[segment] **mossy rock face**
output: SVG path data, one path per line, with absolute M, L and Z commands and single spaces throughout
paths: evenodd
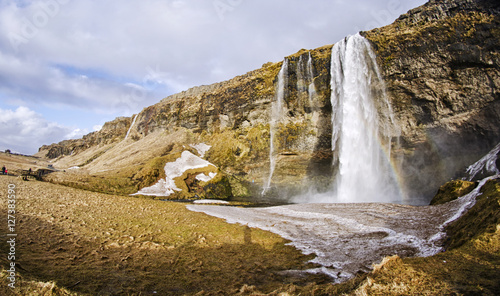
M 500 224 L 500 179 L 495 179 L 487 182 L 481 189 L 481 194 L 477 198 L 476 204 L 465 214 L 459 219 L 447 227 L 446 231 L 449 237 L 446 242 L 446 246 L 450 249 L 459 247 L 466 242 L 479 236 L 485 233 L 495 233 L 497 229 L 497 225 Z M 496 247 L 500 250 L 500 245 Z
M 447 183 L 440 187 L 437 194 L 431 201 L 430 205 L 437 205 L 446 203 L 456 199 L 469 193 L 477 186 L 478 183 L 461 180 L 455 180 Z
M 402 157 L 401 168 L 419 168 L 417 174 L 412 170 L 400 169 L 405 191 L 412 197 L 419 196 L 431 198 L 438 188 L 452 177 L 461 174 L 464 168 L 475 162 L 493 148 L 492 144 L 500 140 L 499 125 L 498 109 L 497 94 L 491 89 L 496 89 L 498 84 L 500 37 L 500 18 L 492 2 L 488 1 L 429 1 L 425 5 L 410 11 L 392 24 L 385 27 L 362 33 L 371 43 L 376 53 L 378 64 L 385 83 L 395 118 L 401 128 L 400 147 L 392 150 L 396 159 Z M 469 113 L 474 115 L 466 118 L 456 115 Z M 490 81 L 495 81 L 494 87 Z
M 228 176 L 228 180 L 232 190 L 233 197 L 242 198 L 247 198 L 255 196 L 259 196 L 262 190 L 262 188 L 253 182 L 246 181 L 239 178 L 233 175 L 232 176 Z
M 232 198 L 233 196 L 231 184 L 228 177 L 226 175 L 219 172 L 215 178 L 208 182 L 200 184 L 203 186 L 203 197 L 207 199 L 223 199 L 223 200 Z
M 209 136 L 212 147 L 207 154 L 206 159 L 224 170 L 228 170 L 232 173 L 247 172 L 246 166 L 264 161 L 268 158 L 268 151 L 269 127 L 265 125 L 259 125 L 243 130 L 226 130 L 220 133 L 215 133 Z

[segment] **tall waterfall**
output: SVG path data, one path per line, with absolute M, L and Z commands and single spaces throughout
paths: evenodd
M 390 163 L 390 155 L 391 137 L 395 136 L 392 111 L 385 91 L 385 87 L 376 62 L 376 57 L 367 40 L 357 34 L 346 38 L 334 45 L 332 49 L 331 72 L 332 136 L 333 164 L 336 169 L 333 193 L 333 202 L 397 202 L 401 201 L 401 195 L 396 177 Z
M 288 60 L 284 59 L 283 63 L 278 75 L 278 82 L 276 94 L 275 99 L 272 103 L 271 111 L 270 130 L 270 152 L 269 150 L 270 165 L 269 174 L 267 180 L 263 189 L 262 194 L 263 195 L 270 189 L 272 177 L 276 166 L 277 154 L 275 150 L 275 139 L 276 131 L 278 126 L 282 121 L 285 114 L 285 89 L 287 85 L 288 65 Z

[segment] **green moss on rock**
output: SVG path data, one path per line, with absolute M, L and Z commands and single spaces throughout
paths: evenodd
M 500 224 L 500 179 L 495 179 L 487 182 L 481 189 L 481 195 L 477 197 L 476 204 L 465 214 L 459 219 L 447 227 L 446 231 L 449 236 L 445 245 L 449 248 L 456 248 L 471 240 L 484 234 L 485 233 L 495 233 L 498 224 Z
M 203 197 L 207 199 L 221 199 L 223 200 L 233 198 L 232 187 L 228 177 L 224 173 L 219 172 L 216 177 L 211 180 L 207 182 L 202 182 L 201 187 L 202 185 L 203 191 Z
M 471 182 L 462 180 L 455 180 L 447 183 L 440 187 L 437 194 L 432 200 L 430 204 L 435 205 L 443 204 L 449 202 L 467 194 L 471 192 L 477 185 L 475 182 Z
M 227 130 L 220 133 L 215 133 L 210 136 L 210 142 L 213 146 L 207 154 L 207 159 L 211 162 L 217 165 L 222 169 L 231 168 L 232 173 L 236 173 L 245 171 L 245 165 L 266 158 L 268 155 L 269 126 L 260 124 L 245 130 Z

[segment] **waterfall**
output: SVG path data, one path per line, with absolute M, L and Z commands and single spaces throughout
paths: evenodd
M 132 128 L 134 125 L 138 115 L 137 113 L 135 116 L 134 114 L 134 117 L 130 126 L 128 130 L 124 139 L 125 140 L 127 139 L 130 133 Z
M 310 51 L 308 55 L 307 68 L 307 76 L 309 85 L 308 88 L 309 100 L 310 106 L 311 108 L 313 104 L 313 100 L 315 99 L 317 93 L 314 81 L 314 73 L 311 54 Z
M 307 99 L 309 103 L 309 107 L 313 107 L 313 101 L 317 95 L 316 88 L 314 82 L 314 73 L 311 53 L 309 51 L 307 61 L 304 60 L 303 55 L 300 56 L 297 65 L 297 90 L 299 99 L 303 97 Z
M 283 118 L 286 113 L 284 109 L 286 108 L 285 103 L 285 89 L 287 85 L 288 65 L 288 60 L 284 59 L 283 63 L 278 75 L 278 80 L 277 89 L 274 100 L 271 107 L 270 134 L 270 148 L 269 155 L 270 163 L 269 174 L 263 189 L 262 194 L 263 196 L 271 186 L 272 177 L 276 166 L 277 154 L 275 147 L 275 140 L 276 132 L 278 125 L 282 122 Z
M 332 135 L 333 164 L 336 169 L 334 184 L 334 202 L 365 202 L 369 201 L 384 202 L 401 202 L 401 195 L 396 177 L 390 163 L 390 151 L 392 132 L 394 125 L 392 111 L 385 91 L 385 87 L 376 62 L 375 56 L 368 41 L 357 33 L 339 42 L 332 47 L 331 76 Z
M 306 91 L 306 87 L 307 83 L 306 78 L 304 74 L 306 74 L 306 69 L 305 71 L 303 56 L 301 55 L 297 64 L 297 69 L 296 73 L 297 77 L 297 91 L 300 96 L 300 92 L 301 93 Z

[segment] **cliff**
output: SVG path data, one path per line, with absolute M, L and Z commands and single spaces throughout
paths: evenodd
M 362 33 L 371 43 L 387 88 L 387 94 L 394 113 L 395 122 L 400 128 L 400 136 L 392 139 L 391 159 L 403 188 L 411 203 L 428 202 L 441 184 L 462 172 L 469 165 L 477 160 L 500 141 L 500 54 L 499 5 L 494 1 L 455 0 L 451 1 L 432 1 L 403 15 L 389 26 Z M 152 184 L 162 177 L 161 169 L 165 162 L 174 160 L 182 151 L 191 149 L 189 144 L 208 143 L 211 147 L 205 158 L 218 167 L 222 174 L 227 175 L 234 195 L 259 195 L 270 170 L 270 134 L 271 110 L 278 88 L 278 74 L 284 62 L 266 64 L 261 68 L 227 81 L 193 88 L 166 98 L 157 104 L 146 108 L 138 114 L 133 127 L 131 118 L 122 118 L 106 124 L 102 130 L 78 139 L 41 147 L 38 155 L 53 159 L 55 167 L 66 168 L 80 165 L 82 174 L 105 176 L 120 173 L 129 186 L 123 193 L 129 193 Z M 276 166 L 269 195 L 289 195 L 312 188 L 321 192 L 332 187 L 332 115 L 330 75 L 331 45 L 312 50 L 302 50 L 285 58 L 288 64 L 284 90 L 285 114 L 276 129 Z
M 402 156 L 403 178 L 409 191 L 419 191 L 418 188 L 427 187 L 422 193 L 429 197 L 443 183 L 463 172 L 465 167 L 473 163 L 498 143 L 500 136 L 500 79 L 499 75 L 500 57 L 499 3 L 494 1 L 460 1 L 432 1 L 401 16 L 392 25 L 364 33 L 365 37 L 371 40 L 377 52 L 378 61 L 382 68 L 389 95 L 399 124 L 402 129 L 401 147 L 404 151 Z
M 66 140 L 56 144 L 46 145 L 39 147 L 39 154 L 49 159 L 55 159 L 62 156 L 68 156 L 85 150 L 93 146 L 104 145 L 114 143 L 123 138 L 131 123 L 131 118 L 123 117 L 119 117 L 114 120 L 104 124 L 100 131 L 95 132 L 85 135 L 82 139 L 70 140 Z

